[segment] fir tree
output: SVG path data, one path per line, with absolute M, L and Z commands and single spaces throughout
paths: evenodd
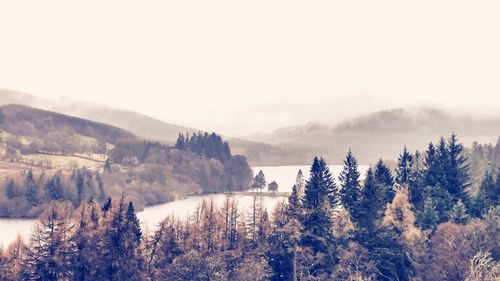
M 14 182 L 13 179 L 10 179 L 7 183 L 5 190 L 6 190 L 5 192 L 8 199 L 11 199 L 19 196 L 20 195 L 18 189 L 18 188 Z
M 39 202 L 38 186 L 34 179 L 34 175 L 30 169 L 25 180 L 26 192 L 26 198 L 29 203 L 33 206 L 37 205 Z
M 76 206 L 79 206 L 84 199 L 85 195 L 85 184 L 83 176 L 81 172 L 79 171 L 78 170 L 76 177 L 76 183 L 77 195 L 77 199 Z
M 352 214 L 352 212 L 357 206 L 358 201 L 360 194 L 360 184 L 357 160 L 353 154 L 351 150 L 349 150 L 344 161 L 343 169 L 340 174 L 339 179 L 341 187 L 341 200 L 344 207 Z
M 266 185 L 267 184 L 265 176 L 262 170 L 261 169 L 255 177 L 254 178 L 251 187 L 255 189 L 262 190 Z
M 63 188 L 60 177 L 56 175 L 47 182 L 45 187 L 46 193 L 47 197 L 48 196 L 49 200 L 54 200 L 58 201 L 63 199 L 64 197 L 64 193 Z
M 331 197 L 338 195 L 331 192 L 336 188 L 326 162 L 321 158 L 316 157 L 312 165 L 310 172 L 310 178 L 306 181 L 305 190 L 305 195 L 303 200 L 304 214 L 302 221 L 303 227 L 301 243 L 303 247 L 310 247 L 314 254 L 321 253 L 323 257 L 320 263 L 314 270 L 316 276 L 324 271 L 328 272 L 332 270 L 333 264 L 335 263 L 334 252 L 335 243 L 332 231 L 332 220 L 331 216 L 332 210 L 332 202 L 337 201 Z
M 369 233 L 375 229 L 378 221 L 380 221 L 385 211 L 385 197 L 379 184 L 375 180 L 373 170 L 371 167 L 367 171 L 364 184 L 359 197 L 357 206 L 351 213 L 352 220 L 359 231 L 357 235 L 361 237 L 358 239 L 364 239 L 363 236 L 370 235 Z
M 500 191 L 493 177 L 492 173 L 487 171 L 484 177 L 480 186 L 479 191 L 474 201 L 474 205 L 473 212 L 476 217 L 478 217 L 485 213 L 488 209 L 492 207 L 500 204 Z M 500 178 L 497 174 L 497 182 L 499 178 Z
M 432 229 L 438 224 L 439 220 L 439 214 L 437 210 L 436 206 L 432 198 L 433 197 L 427 197 L 424 201 L 423 210 L 418 214 L 417 219 L 417 224 L 423 229 Z
M 300 168 L 296 177 L 295 188 L 297 189 L 297 193 L 298 197 L 302 199 L 304 194 L 305 182 L 304 176 L 302 171 Z
M 396 182 L 400 185 L 409 185 L 411 178 L 413 162 L 413 158 L 412 154 L 408 151 L 406 146 L 404 146 L 404 148 L 403 153 L 399 155 L 398 160 L 398 166 L 396 170 Z
M 425 183 L 424 186 L 436 186 L 440 182 L 441 174 L 441 166 L 438 161 L 437 157 L 438 157 L 436 149 L 433 143 L 431 142 L 428 147 L 425 155 L 424 166 L 425 167 L 424 178 Z
M 391 173 L 389 168 L 385 165 L 381 159 L 380 159 L 375 166 L 374 177 L 375 182 L 382 188 L 382 192 L 384 196 L 384 203 L 388 203 L 392 202 L 393 198 L 394 198 L 395 192 L 393 188 L 394 182 L 394 180 Z
M 469 202 L 469 198 L 468 193 L 466 189 L 470 186 L 469 177 L 469 166 L 467 163 L 467 158 L 464 153 L 463 145 L 459 143 L 457 135 L 452 134 L 448 140 L 449 162 L 446 172 L 447 182 L 447 190 L 454 198 L 455 203 L 460 200 L 467 206 Z
M 448 186 L 447 173 L 450 169 L 449 164 L 450 166 L 450 157 L 446 141 L 443 136 L 441 137 L 438 144 L 437 149 L 436 166 L 431 168 L 435 170 L 436 181 L 436 185 L 446 189 L 448 192 Z
M 424 164 L 422 160 L 421 154 L 417 150 L 414 156 L 414 162 L 411 174 L 411 181 L 409 185 L 409 198 L 410 202 L 414 207 L 417 211 L 421 211 L 423 208 L 423 197 L 425 182 Z
M 465 206 L 461 200 L 459 199 L 454 205 L 449 215 L 451 221 L 458 224 L 465 224 L 469 221 L 470 217 L 467 213 L 467 210 Z

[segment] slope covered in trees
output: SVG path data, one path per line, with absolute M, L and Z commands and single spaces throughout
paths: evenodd
M 193 135 L 191 149 L 166 145 L 156 142 L 142 140 L 129 132 L 115 127 L 61 114 L 18 105 L 8 105 L 0 107 L 0 160 L 4 176 L 0 180 L 0 217 L 37 217 L 51 200 L 69 201 L 75 206 L 92 197 L 99 202 L 108 196 L 117 196 L 126 191 L 127 199 L 132 201 L 141 210 L 144 206 L 167 202 L 186 195 L 210 192 L 222 192 L 247 188 L 252 177 L 252 172 L 244 156 L 232 155 L 229 145 L 217 133 Z
M 382 161 L 368 170 L 364 181 L 358 181 L 357 161 L 353 152 L 349 151 L 345 161 L 345 167 L 337 183 L 332 176 L 324 159 L 315 158 L 303 187 L 300 174 L 288 202 L 279 203 L 275 210 L 266 210 L 257 196 L 250 210 L 241 210 L 233 199 L 227 196 L 223 206 L 216 206 L 214 202 L 205 202 L 186 221 L 168 217 L 151 233 L 142 232 L 135 214 L 134 205 L 121 196 L 99 205 L 91 199 L 75 209 L 66 203 L 52 203 L 42 216 L 29 241 L 18 240 L 0 253 L 0 279 L 5 280 L 300 280 L 441 280 L 493 281 L 500 279 L 500 205 L 494 199 L 478 213 L 474 208 L 479 199 L 498 195 L 498 183 L 490 176 L 485 177 L 480 194 L 484 197 L 472 196 L 468 190 L 469 180 L 465 175 L 469 167 L 464 165 L 465 155 L 457 136 L 453 135 L 447 139 L 440 139 L 436 146 L 430 145 L 421 162 L 420 154 L 403 149 L 396 171 L 390 172 Z

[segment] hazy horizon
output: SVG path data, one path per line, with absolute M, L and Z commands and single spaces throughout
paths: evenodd
M 305 3 L 287 1 L 239 3 L 231 1 L 203 2 L 156 3 L 87 1 L 83 4 L 73 4 L 62 1 L 44 1 L 26 6 L 18 2 L 0 4 L 0 87 L 24 92 L 45 98 L 65 97 L 132 110 L 171 123 L 238 136 L 312 122 L 334 123 L 374 111 L 399 107 L 431 106 L 450 110 L 480 113 L 496 112 L 500 107 L 500 60 L 498 30 L 500 19 L 497 15 L 500 4 L 494 1 L 470 4 L 455 1 L 404 3 L 393 1 L 334 3 L 327 2 Z

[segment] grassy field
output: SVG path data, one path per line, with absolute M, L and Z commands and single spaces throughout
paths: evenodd
M 22 160 L 37 165 L 42 165 L 45 163 L 49 164 L 48 167 L 59 169 L 80 168 L 87 167 L 85 168 L 98 167 L 103 166 L 103 162 L 87 159 L 81 157 L 71 156 L 56 155 L 38 154 L 34 154 L 30 155 L 24 155 Z

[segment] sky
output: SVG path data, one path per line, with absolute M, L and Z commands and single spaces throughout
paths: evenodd
M 376 110 L 410 106 L 437 106 L 461 111 L 494 112 L 500 108 L 500 1 L 490 1 L 250 1 L 0 1 L 0 88 L 7 88 L 49 98 L 66 97 L 134 110 L 168 122 L 235 135 L 269 131 L 282 126 L 296 125 L 313 121 L 331 123 Z

